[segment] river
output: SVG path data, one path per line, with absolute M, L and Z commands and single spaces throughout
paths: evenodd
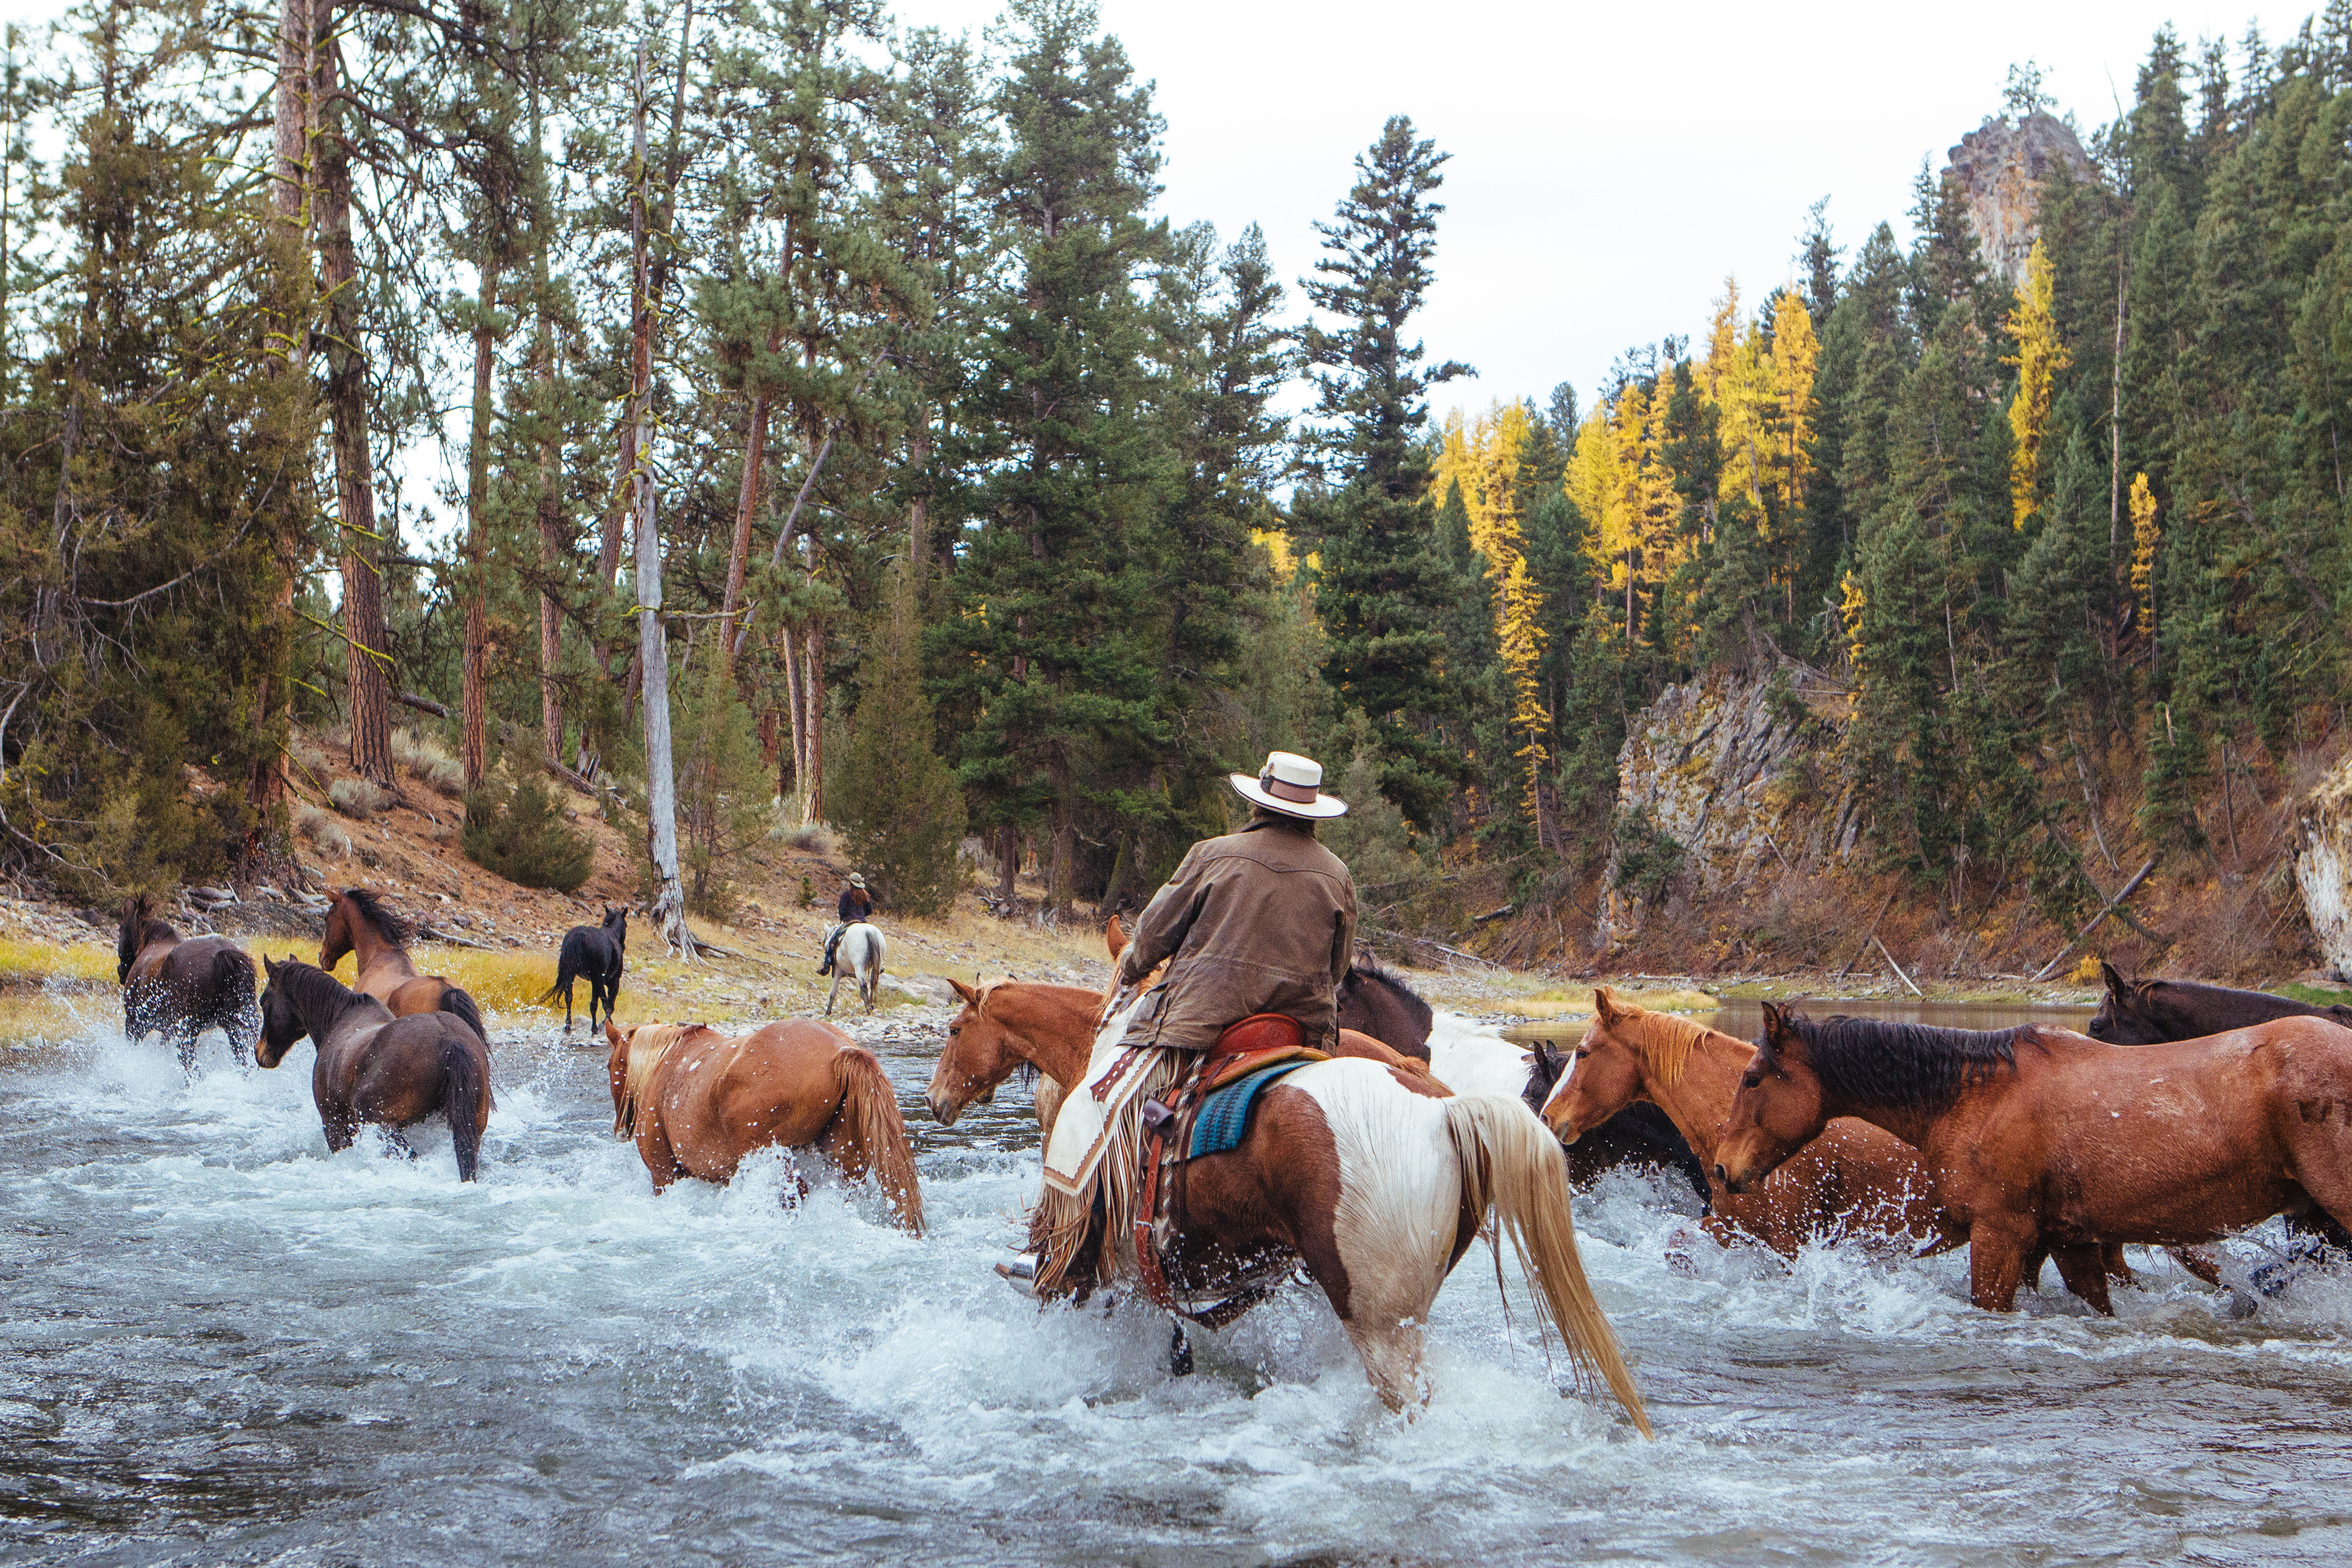
M 1507 1313 L 1485 1256 L 1471 1256 L 1438 1300 L 1430 1333 L 1435 1398 L 1413 1422 L 1383 1414 L 1320 1297 L 1297 1287 L 1223 1334 L 1197 1333 L 1198 1373 L 1168 1378 L 1161 1321 L 1136 1308 L 1040 1310 L 993 1276 L 1036 1178 L 1027 1095 L 1012 1086 L 950 1131 L 921 1111 L 939 1013 L 898 1008 L 863 1030 L 887 1063 L 919 1143 L 932 1235 L 916 1241 L 887 1226 L 877 1197 L 826 1182 L 788 1210 L 784 1162 L 765 1158 L 726 1191 L 690 1182 L 656 1200 L 632 1148 L 613 1142 L 602 1052 L 561 1044 L 538 1020 L 495 1020 L 497 1098 L 479 1184 L 459 1186 L 445 1132 L 407 1163 L 373 1141 L 329 1159 L 309 1097 L 307 1046 L 279 1071 L 239 1074 L 214 1038 L 191 1085 L 157 1045 L 130 1046 L 97 1003 L 73 1040 L 0 1050 L 0 1561 L 90 1563 L 1442 1563 L 1507 1560 L 1757 1563 L 2340 1563 L 2352 1559 L 2352 1274 L 2307 1273 L 2273 1299 L 2210 1292 L 2158 1258 L 2102 1321 L 2049 1281 L 2009 1318 L 1969 1307 L 1964 1254 L 1914 1262 L 1838 1247 L 1780 1261 L 1690 1242 L 1692 1202 L 1663 1180 L 1615 1174 L 1577 1205 L 1587 1268 L 1628 1350 L 1660 1436 L 1647 1445 L 1546 1361 L 1515 1268 Z M 2232 1279 L 2268 1258 L 2273 1229 L 2223 1248 Z

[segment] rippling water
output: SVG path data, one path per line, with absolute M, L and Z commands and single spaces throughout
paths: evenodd
M 2158 1258 L 2100 1321 L 2056 1286 L 2001 1319 L 1969 1308 L 1963 1256 L 1910 1262 L 1839 1247 L 1780 1263 L 1700 1242 L 1665 1184 L 1616 1176 L 1578 1205 L 1586 1260 L 1650 1400 L 1658 1442 L 1563 1387 L 1538 1348 L 1516 1271 L 1507 1316 L 1483 1255 L 1466 1259 L 1433 1313 L 1434 1403 L 1413 1423 L 1383 1414 L 1320 1298 L 1297 1288 L 1222 1335 L 1197 1334 L 1198 1375 L 1167 1378 L 1162 1322 L 1146 1310 L 1039 1310 L 994 1278 L 1037 1168 L 1025 1095 L 1011 1088 L 950 1133 L 920 1112 L 933 1037 L 904 1009 L 874 1035 L 918 1136 L 933 1235 L 918 1242 L 887 1226 L 877 1197 L 831 1185 L 787 1211 L 782 1161 L 761 1162 L 728 1191 L 688 1183 L 656 1201 L 632 1149 L 612 1142 L 601 1055 L 498 1026 L 497 1095 L 480 1184 L 460 1187 L 444 1133 L 408 1163 L 372 1142 L 329 1159 L 309 1100 L 307 1047 L 278 1072 L 240 1077 L 215 1039 L 192 1086 L 157 1046 L 128 1047 L 98 1010 L 77 1043 L 0 1051 L 0 1559 L 98 1563 L 754 1563 L 814 1561 L 1232 1563 L 1547 1560 L 1759 1563 L 2341 1562 L 2352 1557 L 2352 1279 L 2312 1274 L 2263 1302 L 2206 1290 Z M 2233 1279 L 2266 1258 L 2263 1232 L 2226 1249 Z

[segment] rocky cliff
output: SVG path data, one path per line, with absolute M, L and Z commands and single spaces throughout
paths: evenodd
M 1988 267 L 1999 272 L 2012 287 L 2020 281 L 2037 230 L 2041 181 L 2063 164 L 2079 180 L 2095 181 L 2097 175 L 2073 129 L 2049 114 L 2037 111 L 2013 125 L 2004 118 L 1990 119 L 1950 150 L 1946 174 L 1958 181 L 1968 195 L 1969 225 Z
M 1847 708 L 1844 691 L 1816 672 L 1791 663 L 1761 677 L 1714 673 L 1667 689 L 1634 719 L 1619 756 L 1618 834 L 1604 886 L 1594 942 L 1604 951 L 1639 929 L 1652 902 L 1670 902 L 1676 895 L 1702 901 L 1777 880 L 1784 870 L 1819 868 L 1853 854 L 1861 826 L 1853 792 L 1840 780 L 1832 756 Z M 1654 872 L 1647 893 L 1640 885 L 1643 866 Z
M 2300 842 L 2294 863 L 2295 877 L 2308 920 L 2327 967 L 2338 974 L 2352 975 L 2352 756 L 2348 756 L 2328 773 L 2304 801 L 2299 815 Z

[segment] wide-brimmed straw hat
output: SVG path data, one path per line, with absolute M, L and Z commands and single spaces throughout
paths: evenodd
M 862 889 L 866 887 L 866 882 L 861 874 L 852 873 L 848 879 L 850 886 Z
M 1308 819 L 1333 818 L 1346 814 L 1349 808 L 1342 799 L 1319 793 L 1324 773 L 1319 763 L 1307 757 L 1282 752 L 1272 752 L 1255 780 L 1244 773 L 1228 774 L 1233 787 L 1246 800 L 1274 812 Z

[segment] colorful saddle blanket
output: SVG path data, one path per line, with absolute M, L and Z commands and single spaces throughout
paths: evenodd
M 1264 1089 L 1288 1074 L 1322 1058 L 1318 1052 L 1312 1056 L 1302 1055 L 1250 1072 L 1212 1091 L 1204 1100 L 1194 1121 L 1188 1157 L 1196 1158 L 1236 1149 L 1245 1136 L 1249 1117 L 1256 1099 Z

